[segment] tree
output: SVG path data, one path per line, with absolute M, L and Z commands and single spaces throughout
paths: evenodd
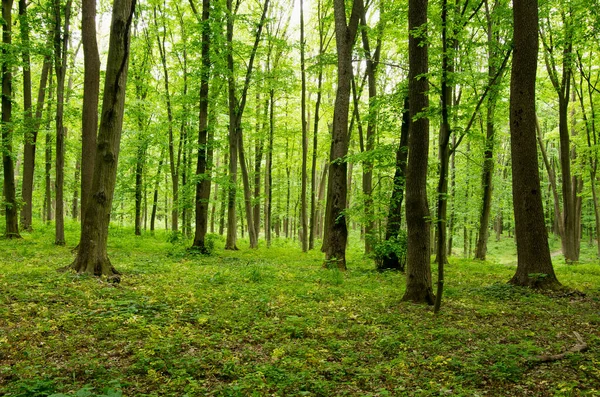
M 563 253 L 567 262 L 575 262 L 579 260 L 579 228 L 577 204 L 578 182 L 576 178 L 572 178 L 571 163 L 572 158 L 568 114 L 569 102 L 571 98 L 571 85 L 573 77 L 573 43 L 572 12 L 561 9 L 562 26 L 564 31 L 562 37 L 556 37 L 550 26 L 549 18 L 547 19 L 544 28 L 540 29 L 540 34 L 544 50 L 544 60 L 548 74 L 558 97 L 559 111 L 560 161 L 562 178 L 563 219 L 558 220 L 562 223 L 563 236 L 561 235 Z M 562 52 L 562 64 L 559 72 L 555 52 Z M 559 51 L 562 44 L 562 51 Z
M 130 37 L 130 33 L 136 0 L 115 0 L 113 5 L 108 55 L 97 149 L 95 155 L 94 171 L 92 186 L 92 195 L 87 207 L 76 259 L 70 267 L 79 273 L 87 273 L 99 276 L 103 275 L 114 281 L 120 281 L 119 273 L 112 265 L 108 257 L 107 250 L 108 229 L 115 186 L 125 101 L 125 91 L 127 78 Z
M 269 0 L 265 0 L 259 22 L 254 37 L 254 44 L 251 50 L 242 90 L 238 97 L 235 80 L 234 71 L 233 46 L 234 17 L 239 6 L 239 0 L 234 8 L 231 0 L 227 0 L 227 7 L 229 14 L 227 18 L 227 45 L 228 91 L 229 113 L 229 175 L 230 181 L 228 201 L 227 239 L 225 249 L 237 250 L 236 239 L 236 195 L 238 155 L 242 171 L 244 190 L 244 200 L 251 248 L 257 248 L 257 242 L 256 229 L 254 228 L 251 204 L 251 196 L 248 173 L 246 168 L 243 145 L 242 126 L 242 119 L 252 75 L 254 61 L 260 41 L 262 30 L 264 26 L 269 5 Z
M 306 117 L 306 81 L 305 58 L 305 49 L 304 14 L 304 1 L 300 0 L 300 42 L 301 96 L 301 112 L 302 146 L 301 186 L 301 214 L 300 216 L 301 220 L 302 234 L 301 239 L 303 252 L 307 252 L 309 246 L 307 204 L 307 168 L 308 146 L 308 127 Z
M 201 50 L 201 55 L 202 63 L 201 68 L 199 100 L 199 124 L 198 147 L 196 175 L 198 179 L 196 182 L 195 197 L 195 213 L 196 227 L 192 247 L 199 249 L 201 251 L 206 251 L 205 238 L 207 232 L 208 220 L 208 200 L 210 196 L 210 175 L 206 172 L 210 170 L 210 164 L 212 161 L 212 142 L 208 142 L 208 115 L 209 93 L 210 67 L 210 0 L 203 0 L 202 5 L 202 12 L 200 17 L 202 45 Z M 193 0 L 190 0 L 190 4 L 194 13 L 198 18 L 198 13 L 194 5 Z
M 346 262 L 345 253 L 348 234 L 345 215 L 347 200 L 347 163 L 345 157 L 348 153 L 349 138 L 348 129 L 348 117 L 352 76 L 352 52 L 360 19 L 364 12 L 364 5 L 362 0 L 353 0 L 352 9 L 348 24 L 346 18 L 346 7 L 343 0 L 334 0 L 334 14 L 336 43 L 338 59 L 337 64 L 338 73 L 331 146 L 325 226 L 325 239 L 323 243 L 323 249 L 326 255 L 325 266 L 334 266 L 341 270 L 346 270 Z
M 513 181 L 512 186 L 518 261 L 516 273 L 510 281 L 511 284 L 539 288 L 554 288 L 560 285 L 553 270 L 545 225 L 539 177 L 536 143 L 535 91 L 538 47 L 538 0 L 513 0 L 513 14 L 514 28 L 513 35 L 514 51 L 511 75 L 510 117 L 512 167 Z
M 18 223 L 18 207 L 16 197 L 12 141 L 13 128 L 12 123 L 12 77 L 9 50 L 12 44 L 12 37 L 11 33 L 12 21 L 12 0 L 2 0 L 2 15 L 3 19 L 2 24 L 2 94 L 1 108 L 2 114 L 2 139 L 4 183 L 3 188 L 4 192 L 6 225 L 5 234 L 5 238 L 20 238 Z
M 435 299 L 432 288 L 430 261 L 430 236 L 429 211 L 427 199 L 427 179 L 429 132 L 429 120 L 426 114 L 429 106 L 427 73 L 428 72 L 427 17 L 428 0 L 409 0 L 409 108 L 410 120 L 408 149 L 409 157 L 407 168 L 406 189 L 406 216 L 408 232 L 408 237 L 406 290 L 402 300 L 422 303 L 433 304 Z
M 66 128 L 64 124 L 64 95 L 67 60 L 67 53 L 69 40 L 69 36 L 71 5 L 71 0 L 67 1 L 63 8 L 60 0 L 55 0 L 54 5 L 54 54 L 55 72 L 57 80 L 56 119 L 56 143 L 55 170 L 56 174 L 55 185 L 56 204 L 55 215 L 55 245 L 65 245 L 64 224 L 64 201 L 63 197 L 64 189 L 65 138 L 66 136 Z M 62 16 L 64 13 L 64 26 L 62 23 Z
M 96 148 L 96 140 L 98 128 L 98 111 L 100 80 L 100 61 L 96 36 L 96 0 L 82 0 L 82 26 L 81 30 L 84 59 L 84 88 L 83 97 L 82 122 L 81 199 L 81 225 L 83 225 L 86 211 L 86 207 L 91 197 L 91 186 L 93 178 L 95 152 Z

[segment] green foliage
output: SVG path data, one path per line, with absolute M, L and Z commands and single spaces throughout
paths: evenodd
M 406 231 L 402 230 L 396 235 L 387 240 L 382 240 L 373 245 L 373 256 L 375 260 L 377 270 L 384 270 L 391 269 L 404 271 L 406 261 L 407 247 L 407 236 Z

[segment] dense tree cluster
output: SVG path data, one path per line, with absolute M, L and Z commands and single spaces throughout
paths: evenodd
M 2 90 L 3 208 L 7 238 L 19 238 L 21 230 L 31 231 L 33 219 L 56 223 L 56 244 L 65 244 L 64 221 L 67 216 L 81 220 L 82 233 L 74 270 L 119 278 L 105 251 L 109 221 L 133 224 L 137 235 L 153 232 L 161 224 L 175 236 L 193 237 L 194 249 L 207 252 L 207 233 L 226 234 L 225 249 L 239 249 L 238 236 L 248 237 L 250 249 L 279 237 L 298 239 L 303 251 L 322 248 L 326 265 L 345 270 L 347 238 L 361 238 L 367 255 L 407 230 L 407 300 L 439 304 L 443 288 L 443 266 L 451 254 L 485 259 L 488 238 L 516 235 L 520 266 L 512 282 L 532 286 L 557 286 L 547 242 L 549 232 L 560 236 L 566 261 L 577 262 L 582 238 L 600 239 L 600 212 L 596 188 L 598 159 L 595 105 L 598 100 L 598 16 L 579 0 L 538 6 L 536 1 L 479 0 L 394 2 L 387 0 L 210 1 L 116 0 L 110 5 L 94 1 L 48 0 L 34 2 L 3 0 Z M 431 273 L 431 254 L 438 265 L 438 288 L 434 295 Z M 389 256 L 384 267 L 404 269 L 403 257 Z

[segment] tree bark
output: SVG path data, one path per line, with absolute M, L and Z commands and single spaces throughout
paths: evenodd
M 326 228 L 324 246 L 326 255 L 324 266 L 329 267 L 336 267 L 341 270 L 346 270 L 346 261 L 345 254 L 348 234 L 345 213 L 347 201 L 347 164 L 345 157 L 348 152 L 349 139 L 348 126 L 349 99 L 351 90 L 352 68 L 352 50 L 355 40 L 360 17 L 364 12 L 364 5 L 362 0 L 354 0 L 348 25 L 346 21 L 346 7 L 343 0 L 334 0 L 334 12 L 336 45 L 338 57 L 337 66 L 337 86 L 334 110 L 334 117 L 330 155 L 330 159 L 325 227 Z
M 537 158 L 535 125 L 536 121 L 535 108 L 535 92 L 538 46 L 538 0 L 515 0 L 513 4 L 514 32 L 513 31 L 514 51 L 511 78 L 510 117 L 512 166 L 513 182 L 512 186 L 518 261 L 516 273 L 510 281 L 511 284 L 540 288 L 554 288 L 560 285 L 554 273 L 548 243 L 547 229 L 545 228 Z
M 81 181 L 81 225 L 83 226 L 87 204 L 91 198 L 91 186 L 93 178 L 94 164 L 98 126 L 98 111 L 100 80 L 100 61 L 96 35 L 96 0 L 82 0 L 82 41 L 84 57 L 84 85 L 82 115 L 82 140 Z
M 1 102 L 2 120 L 2 150 L 4 180 L 3 189 L 5 204 L 5 218 L 6 224 L 5 237 L 10 239 L 15 238 L 20 238 L 18 223 L 18 207 L 16 197 L 15 178 L 14 171 L 12 139 L 13 130 L 12 123 L 12 77 L 10 59 L 8 55 L 9 49 L 12 45 L 11 29 L 12 27 L 12 0 L 2 0 L 2 41 L 3 45 L 2 50 L 2 98 Z
M 210 0 L 203 0 L 202 4 L 201 21 L 201 37 L 202 41 L 201 50 L 201 77 L 199 97 L 199 124 L 198 147 L 196 174 L 197 179 L 195 193 L 195 215 L 196 227 L 192 247 L 198 249 L 202 252 L 207 252 L 205 239 L 208 225 L 208 200 L 210 196 L 210 189 L 211 185 L 210 174 L 212 151 L 208 137 L 208 116 L 209 94 L 210 66 Z M 190 0 L 194 13 L 198 15 L 193 4 L 193 0 Z
M 106 276 L 112 281 L 120 281 L 119 273 L 112 265 L 108 257 L 107 248 L 108 230 L 116 178 L 117 166 L 122 128 L 128 67 L 128 62 L 130 39 L 130 32 L 136 0 L 115 0 L 113 6 L 108 56 L 101 115 L 92 186 L 92 195 L 87 207 L 77 257 L 70 267 L 79 273 L 88 273 L 97 276 Z
M 300 0 L 300 46 L 301 90 L 301 113 L 302 145 L 301 183 L 300 212 L 300 218 L 302 234 L 301 237 L 302 251 L 307 253 L 309 246 L 308 216 L 307 203 L 307 184 L 308 180 L 307 173 L 308 147 L 308 127 L 306 117 L 306 82 L 305 59 L 305 46 L 304 23 L 304 1 Z
M 494 161 L 493 157 L 494 153 L 495 127 L 494 121 L 497 96 L 497 85 L 494 85 L 487 99 L 486 132 L 482 178 L 483 200 L 479 220 L 479 229 L 475 255 L 475 259 L 486 260 L 488 234 L 489 236 L 489 223 L 491 207 L 492 202 Z M 487 25 L 488 53 L 488 84 L 492 85 L 498 71 L 496 66 L 497 58 L 496 49 L 499 45 L 497 38 L 493 31 L 494 27 L 492 16 L 494 9 L 489 9 L 488 2 L 485 1 Z
M 56 204 L 55 215 L 55 245 L 65 245 L 64 226 L 64 178 L 65 146 L 66 128 L 63 121 L 64 111 L 64 95 L 67 60 L 67 49 L 68 51 L 71 5 L 71 0 L 67 1 L 64 7 L 64 26 L 62 23 L 62 17 L 61 2 L 56 0 L 54 5 L 55 21 L 54 39 L 55 71 L 57 82 L 56 127 L 56 144 L 55 167 L 56 176 L 55 183 Z
M 406 290 L 402 300 L 433 305 L 435 298 L 432 288 L 432 284 L 430 264 L 430 236 L 429 211 L 427 199 L 427 176 L 429 141 L 429 121 L 425 114 L 429 107 L 427 74 L 428 70 L 428 51 L 426 29 L 428 0 L 409 0 L 409 109 L 411 121 L 409 131 L 409 149 L 410 156 L 407 167 L 406 190 L 406 214 L 408 233 L 407 267 Z

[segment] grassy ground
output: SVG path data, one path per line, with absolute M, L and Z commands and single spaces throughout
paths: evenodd
M 277 241 L 271 249 L 243 250 L 225 253 L 218 239 L 214 257 L 187 255 L 186 243 L 169 243 L 165 234 L 135 238 L 129 228 L 112 230 L 109 251 L 114 265 L 125 274 L 117 287 L 89 277 L 55 271 L 72 261 L 77 228 L 70 224 L 67 239 L 71 246 L 54 247 L 52 228 L 40 225 L 21 241 L 0 241 L 0 395 L 19 396 L 155 396 L 160 395 L 275 396 L 401 396 L 452 395 L 575 396 L 600 394 L 600 267 L 598 263 L 556 264 L 557 275 L 564 284 L 586 294 L 547 296 L 505 284 L 515 270 L 509 259 L 512 241 L 491 242 L 490 257 L 506 257 L 485 263 L 453 258 L 448 268 L 445 300 L 441 315 L 434 316 L 430 308 L 399 302 L 404 290 L 404 275 L 395 273 L 376 273 L 373 264 L 351 248 L 348 273 L 321 269 L 322 255 L 315 251 L 304 255 L 292 242 Z M 544 365 L 535 361 L 536 355 L 561 353 L 575 345 L 574 330 L 584 338 L 590 349 Z

